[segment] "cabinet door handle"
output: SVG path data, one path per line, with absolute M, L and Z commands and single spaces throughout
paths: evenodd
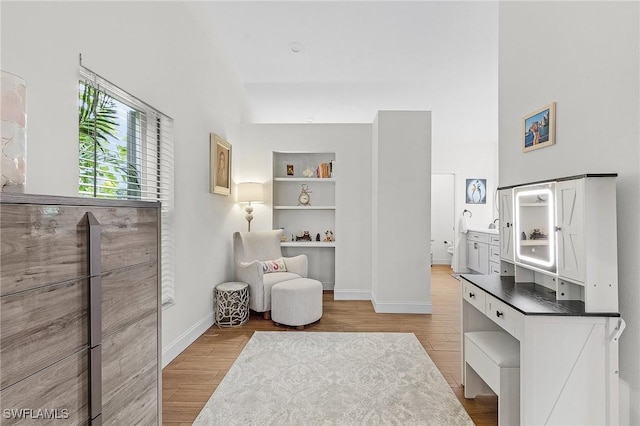
M 499 317 L 503 317 L 503 313 L 499 311 L 496 311 L 496 316 Z
M 556 233 L 557 232 L 561 231 L 562 228 L 558 226 L 556 226 L 555 229 Z
M 475 300 L 475 294 L 471 292 L 469 292 L 469 296 L 470 298 L 474 298 Z
M 477 249 L 478 248 L 477 243 L 474 243 L 474 249 Z
M 507 222 L 506 225 L 507 229 L 508 228 L 512 225 L 511 224 Z

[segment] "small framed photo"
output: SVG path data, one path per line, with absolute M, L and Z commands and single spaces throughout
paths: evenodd
M 527 152 L 533 150 L 549 146 L 555 144 L 555 119 L 556 103 L 552 102 L 524 116 L 522 120 L 522 146 L 523 152 Z
M 212 133 L 210 135 L 210 192 L 213 193 L 227 196 L 231 194 L 231 160 L 232 148 L 231 144 L 216 134 Z
M 289 163 L 286 167 L 287 176 L 293 176 L 294 174 L 294 165 L 290 164 Z
M 487 193 L 486 184 L 486 179 L 466 179 L 466 188 L 465 192 L 466 196 L 466 204 L 486 204 L 486 197 Z

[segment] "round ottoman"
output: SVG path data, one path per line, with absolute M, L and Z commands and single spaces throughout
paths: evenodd
M 216 285 L 214 292 L 214 322 L 219 326 L 234 326 L 241 325 L 248 321 L 249 317 L 249 310 L 248 306 L 249 300 L 249 293 L 248 284 L 243 282 L 227 282 Z
M 322 317 L 322 301 L 323 285 L 318 281 L 307 278 L 299 278 L 275 284 L 272 288 L 271 293 L 271 317 L 274 323 L 292 326 L 295 326 L 299 329 L 303 329 L 305 325 L 312 323 L 318 320 Z

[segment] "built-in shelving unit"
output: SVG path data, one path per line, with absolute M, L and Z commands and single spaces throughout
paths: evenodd
M 309 276 L 322 282 L 325 289 L 333 289 L 335 281 L 335 252 L 336 242 L 335 221 L 336 203 L 335 152 L 285 152 L 273 152 L 273 174 L 272 213 L 274 229 L 282 229 L 286 241 L 282 242 L 283 252 L 287 257 L 303 253 L 308 255 L 309 262 Z M 309 205 L 300 205 L 298 198 L 304 185 L 310 196 Z M 300 232 L 308 231 L 312 241 L 295 241 Z M 327 230 L 332 232 L 334 241 L 325 241 Z M 314 173 L 311 177 L 305 175 L 305 174 Z M 320 241 L 316 241 L 319 235 Z

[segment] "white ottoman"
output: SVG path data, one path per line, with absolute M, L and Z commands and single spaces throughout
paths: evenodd
M 271 317 L 274 323 L 295 326 L 299 329 L 303 329 L 305 325 L 312 323 L 318 320 L 322 317 L 322 300 L 323 286 L 319 281 L 307 278 L 299 278 L 275 284 L 272 288 L 271 293 Z

